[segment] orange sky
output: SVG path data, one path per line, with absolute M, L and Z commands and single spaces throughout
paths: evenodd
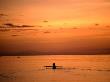
M 108 0 L 9 0 L 1 0 L 1 4 L 0 2 L 1 8 L 1 13 L 4 13 L 9 15 L 8 18 L 9 22 L 15 22 L 19 24 L 22 23 L 28 24 L 41 25 L 45 25 L 42 21 L 46 20 L 50 21 L 47 23 L 50 25 L 61 26 L 65 24 L 65 23 L 70 26 L 74 24 L 75 25 L 85 24 L 98 23 L 110 23 L 109 21 L 110 13 L 109 8 L 110 10 L 110 1 Z
M 106 53 L 110 54 L 110 43 L 109 45 L 110 39 L 110 1 L 108 0 L 0 0 L 0 45 L 1 45 L 0 49 L 0 53 L 3 54 L 40 54 L 43 52 L 49 52 L 45 54 L 49 54 L 59 53 L 66 54 L 89 54 Z

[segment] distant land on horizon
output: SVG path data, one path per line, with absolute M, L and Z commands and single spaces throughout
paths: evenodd
M 4 52 L 5 53 L 0 52 L 0 56 L 29 56 L 42 55 L 110 55 L 110 51 L 108 50 L 109 51 L 99 52 L 88 51 L 84 52 L 34 52 L 36 51 L 30 52 L 20 52 L 12 53 L 14 52 L 10 53 Z

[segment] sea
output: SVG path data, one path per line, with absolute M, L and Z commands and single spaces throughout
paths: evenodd
M 110 82 L 110 55 L 36 55 L 34 56 L 0 56 L 0 82 Z M 44 67 L 47 66 L 52 66 L 53 62 L 54 64 L 55 62 L 56 66 L 60 66 L 60 67 L 56 69 L 52 69 L 51 67 Z

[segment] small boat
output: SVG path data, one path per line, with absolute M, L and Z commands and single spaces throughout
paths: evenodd
M 46 67 L 48 70 L 49 68 L 54 69 L 61 69 L 63 67 L 61 66 L 56 66 L 54 62 L 52 66 L 43 66 Z

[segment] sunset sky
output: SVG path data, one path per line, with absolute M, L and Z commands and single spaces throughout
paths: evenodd
M 110 54 L 110 0 L 0 0 L 0 55 L 14 55 L 25 55 L 30 54 L 28 55 L 35 54 L 106 54 Z

